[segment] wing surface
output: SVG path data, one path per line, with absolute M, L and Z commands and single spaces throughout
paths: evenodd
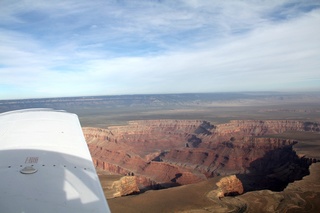
M 29 110 L 19 110 L 0 114 L 0 211 L 8 213 L 13 212 L 23 212 L 25 213 L 34 212 L 110 212 L 108 205 L 105 198 L 88 149 L 81 128 L 77 115 L 61 111 L 56 111 L 48 109 L 33 109 Z

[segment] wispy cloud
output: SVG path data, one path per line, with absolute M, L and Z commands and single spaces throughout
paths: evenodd
M 59 96 L 141 93 L 197 92 L 260 90 L 297 90 L 320 89 L 320 46 L 320 3 L 311 0 L 303 1 L 209 1 L 199 0 L 169 1 L 67 1 L 55 2 L 26 0 L 17 2 L 9 1 L 0 1 L 0 84 L 4 92 L 0 93 L 0 98 L 17 98 Z

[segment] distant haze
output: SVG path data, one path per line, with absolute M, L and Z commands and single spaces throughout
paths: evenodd
M 120 0 L 110 1 L 96 0 L 92 1 L 82 0 L 58 1 L 24 0 L 16 1 L 0 0 L 0 99 L 10 99 L 99 95 L 181 93 L 252 91 L 320 91 L 320 0 L 309 0 L 231 1 L 183 0 L 172 1 L 168 0 Z

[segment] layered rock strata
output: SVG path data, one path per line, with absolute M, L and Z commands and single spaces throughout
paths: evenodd
M 232 121 L 226 124 L 213 125 L 206 121 L 190 120 L 148 120 L 146 121 L 132 121 L 126 126 L 114 126 L 106 129 L 92 128 L 83 128 L 84 133 L 95 164 L 99 168 L 117 174 L 136 176 L 137 184 L 140 190 L 153 189 L 193 183 L 215 176 L 237 174 L 239 179 L 252 179 L 257 180 L 256 176 L 263 174 L 263 178 L 259 179 L 260 183 L 244 183 L 245 190 L 251 190 L 255 188 L 268 188 L 270 184 L 275 184 L 281 188 L 288 183 L 301 178 L 308 173 L 308 167 L 314 160 L 298 157 L 292 147 L 297 141 L 277 138 L 265 138 L 261 136 L 289 131 L 320 131 L 318 123 L 282 120 L 258 121 L 246 120 Z

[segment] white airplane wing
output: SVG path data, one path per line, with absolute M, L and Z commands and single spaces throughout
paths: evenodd
M 30 110 L 20 110 L 0 114 L 0 212 L 12 213 L 56 212 L 111 212 L 105 198 L 88 149 L 81 128 L 77 115 L 61 111 L 56 111 L 48 109 L 32 109 Z

